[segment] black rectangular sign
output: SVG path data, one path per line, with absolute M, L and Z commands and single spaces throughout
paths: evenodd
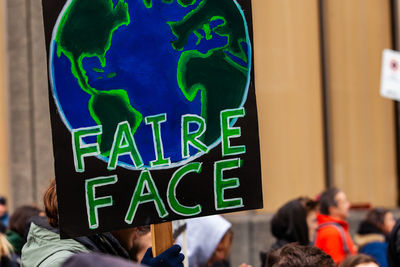
M 62 237 L 73 237 L 135 226 L 208 215 L 262 208 L 262 194 L 258 126 L 254 80 L 251 0 L 42 0 L 48 57 L 50 106 L 53 137 L 60 229 Z

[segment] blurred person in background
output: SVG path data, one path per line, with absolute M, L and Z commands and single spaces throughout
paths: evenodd
M 273 251 L 269 254 L 266 263 L 266 267 L 336 267 L 336 265 L 330 256 L 323 251 L 316 247 L 312 246 L 304 246 L 294 243 L 289 243 L 281 248 Z
M 352 255 L 348 257 L 344 260 L 340 266 L 341 267 L 379 267 L 378 263 L 376 262 L 374 258 L 368 255 L 362 254 L 358 254 L 356 255 Z
M 280 248 L 287 244 L 295 242 L 301 245 L 310 245 L 314 238 L 315 232 L 317 228 L 317 209 L 318 203 L 307 197 L 300 197 L 290 201 L 285 204 L 276 212 L 271 221 L 271 232 L 276 239 L 276 242 L 271 247 L 269 251 L 275 250 Z M 269 253 L 261 252 L 260 256 L 262 262 L 262 266 L 265 266 L 267 255 Z
M 347 256 L 356 254 L 357 249 L 349 233 L 349 226 L 346 220 L 349 215 L 350 204 L 345 193 L 337 188 L 329 188 L 321 194 L 319 199 L 320 207 L 320 214 L 317 215 L 318 226 L 315 241 L 315 245 L 330 255 L 336 264 L 340 264 Z
M 23 246 L 26 242 L 25 233 L 27 226 L 28 221 L 34 216 L 38 216 L 43 213 L 40 209 L 35 206 L 29 205 L 18 207 L 10 217 L 9 224 L 9 229 L 6 233 L 7 239 L 13 247 L 13 251 L 20 257 L 21 255 L 21 251 Z
M 276 238 L 276 242 L 272 245 L 271 249 L 278 249 L 289 243 L 296 242 L 302 245 L 310 245 L 314 238 L 315 232 L 317 228 L 317 207 L 318 203 L 307 197 L 301 197 L 288 202 L 281 207 L 273 217 L 271 223 L 271 232 Z
M 7 201 L 5 197 L 1 196 L 0 197 L 0 223 L 7 228 L 9 223 L 9 218 L 7 206 Z
M 231 229 L 231 223 L 219 215 L 215 215 L 211 216 L 203 217 L 186 220 L 187 248 L 189 267 L 229 267 L 230 265 L 228 258 L 232 247 L 233 237 L 233 232 Z M 177 244 L 182 244 L 182 236 L 177 237 Z M 242 263 L 241 267 L 249 266 Z
M 380 208 L 376 208 L 371 210 L 368 212 L 365 220 L 361 222 L 358 232 L 354 239 L 356 243 L 359 247 L 359 252 L 365 254 L 372 256 L 379 264 L 379 266 L 384 267 L 388 267 L 387 252 L 388 245 L 387 240 L 395 224 L 395 221 L 393 215 L 389 210 Z

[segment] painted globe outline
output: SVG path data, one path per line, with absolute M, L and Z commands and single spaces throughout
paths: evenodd
M 75 128 L 73 127 L 65 114 L 57 93 L 57 87 L 55 79 L 54 62 L 54 56 L 57 55 L 57 44 L 55 41 L 55 37 L 57 33 L 61 19 L 63 18 L 64 14 L 70 5 L 75 0 L 67 0 L 62 10 L 59 14 L 55 25 L 53 29 L 50 45 L 49 62 L 49 76 L 51 88 L 51 92 L 61 119 L 71 134 Z M 132 164 L 119 160 L 118 161 L 117 166 L 132 170 L 140 170 L 147 169 L 151 170 L 175 168 L 191 162 L 207 153 L 216 147 L 221 143 L 221 135 L 210 145 L 208 145 L 208 151 L 204 152 L 197 149 L 194 154 L 190 153 L 190 156 L 175 162 L 171 161 L 170 165 L 165 165 L 150 167 L 150 161 L 144 163 L 144 165 L 138 168 Z M 252 62 L 252 48 L 250 40 L 248 25 L 244 13 L 242 9 L 236 0 L 232 0 L 240 14 L 242 19 L 241 23 L 243 23 L 245 34 L 245 39 L 241 43 L 245 51 L 246 49 L 247 63 L 246 84 L 243 92 L 241 104 L 236 107 L 239 108 L 243 107 L 247 99 L 251 80 Z M 110 157 L 100 154 L 95 156 L 107 163 Z M 232 119 L 229 124 L 230 128 L 234 126 L 237 120 L 238 119 Z M 191 51 L 191 50 L 175 51 L 180 54 L 179 57 L 186 51 Z M 139 125 L 139 127 L 145 127 L 143 120 Z M 200 5 L 200 3 L 204 0 L 194 1 L 195 3 Z M 84 127 L 98 126 L 96 125 L 88 125 Z M 178 87 L 174 89 L 180 91 L 182 90 Z M 83 139 L 81 143 L 86 144 Z M 130 0 L 123 0 L 129 3 Z M 186 100 L 189 104 L 192 101 Z M 169 156 L 163 155 L 167 158 Z M 195 33 L 191 33 L 192 36 Z M 174 40 L 170 40 L 171 43 Z M 151 127 L 148 124 L 147 127 Z M 243 46 L 244 43 L 246 47 Z

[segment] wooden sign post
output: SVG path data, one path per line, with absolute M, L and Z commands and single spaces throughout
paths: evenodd
M 172 227 L 172 223 L 171 222 L 167 222 L 165 223 L 157 224 L 153 224 L 151 225 L 152 245 L 153 256 L 155 257 L 157 256 L 173 245 Z

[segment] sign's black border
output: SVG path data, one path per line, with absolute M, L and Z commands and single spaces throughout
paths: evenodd
M 49 83 L 49 99 L 54 152 L 58 202 L 60 233 L 63 238 L 87 235 L 135 226 L 174 220 L 185 218 L 175 214 L 165 205 L 170 215 L 165 219 L 159 218 L 153 204 L 149 203 L 141 205 L 138 209 L 137 216 L 132 225 L 125 224 L 124 219 L 140 172 L 118 167 L 115 171 L 108 171 L 106 163 L 94 157 L 85 158 L 86 171 L 82 173 L 75 173 L 72 153 L 71 134 L 64 124 L 57 110 L 51 91 L 50 82 Z M 252 65 L 251 80 L 247 100 L 245 104 L 246 116 L 239 119 L 235 125 L 242 127 L 242 136 L 233 140 L 232 145 L 246 144 L 247 153 L 239 156 L 245 164 L 239 169 L 223 172 L 229 177 L 238 177 L 240 181 L 240 187 L 233 190 L 226 190 L 225 198 L 242 197 L 244 208 L 219 211 L 214 208 L 213 181 L 213 165 L 216 160 L 221 160 L 221 148 L 218 146 L 195 161 L 203 162 L 201 175 L 197 174 L 182 180 L 177 192 L 181 201 L 187 205 L 194 205 L 200 202 L 204 209 L 200 216 L 263 208 L 258 125 L 254 79 L 254 45 L 251 0 L 237 0 L 243 11 L 247 20 L 252 48 Z M 95 230 L 89 230 L 85 203 L 85 179 L 110 175 L 118 174 L 118 181 L 115 185 L 99 188 L 97 192 L 98 196 L 107 195 L 112 195 L 114 202 L 114 207 L 99 209 L 100 226 Z M 50 45 L 53 29 L 66 0 L 42 0 L 47 54 L 49 59 Z M 165 170 L 152 170 L 151 173 L 160 192 L 166 192 L 169 178 L 177 168 Z M 166 194 L 161 194 L 164 202 L 167 203 Z

